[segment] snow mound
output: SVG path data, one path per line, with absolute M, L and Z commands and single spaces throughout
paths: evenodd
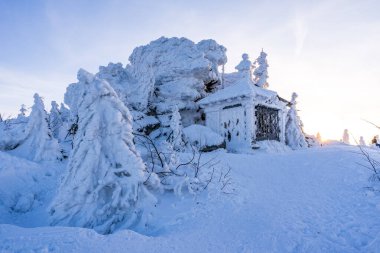
M 49 187 L 44 183 L 52 177 L 52 172 L 43 168 L 39 164 L 10 155 L 0 151 L 0 177 L 1 181 L 0 186 L 0 223 L 7 222 L 3 220 L 7 215 L 1 215 L 2 212 L 9 214 L 14 213 L 24 213 L 30 211 L 35 207 L 42 204 L 44 200 Z
M 186 141 L 187 141 L 192 145 L 198 148 L 199 150 L 204 151 L 211 151 L 220 148 L 225 148 L 225 142 L 222 136 L 219 135 L 209 128 L 201 125 L 194 124 L 183 129 L 183 131 Z
M 292 149 L 284 144 L 280 142 L 271 140 L 267 140 L 265 141 L 261 141 L 257 142 L 257 143 L 260 148 L 259 150 L 268 153 L 279 153 L 291 151 Z
M 28 121 L 20 121 L 17 119 L 11 119 L 9 120 L 0 122 L 0 150 L 6 151 L 7 150 L 11 150 L 19 146 L 22 141 L 25 137 L 25 133 L 27 124 Z

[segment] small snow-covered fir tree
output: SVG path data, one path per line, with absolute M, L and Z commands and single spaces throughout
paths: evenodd
M 263 88 L 267 88 L 269 87 L 269 83 L 267 81 L 268 77 L 268 68 L 269 66 L 266 59 L 267 55 L 264 51 L 261 51 L 260 55 L 257 59 L 256 62 L 258 65 L 258 66 L 254 71 L 253 73 L 254 77 L 254 82 L 256 86 Z
M 345 129 L 343 133 L 342 139 L 343 143 L 348 144 L 350 144 L 350 141 L 348 129 Z
M 27 110 L 26 107 L 26 105 L 24 104 L 22 104 L 20 110 L 19 109 L 20 113 L 19 115 L 24 116 L 25 118 Z
M 286 133 L 285 131 L 286 141 L 287 145 L 291 147 L 293 149 L 297 149 L 304 148 L 308 147 L 302 128 L 302 123 L 300 119 L 299 118 L 296 107 L 296 101 L 297 95 L 298 94 L 294 93 L 292 95 L 291 106 L 288 112 L 286 126 Z
M 58 139 L 60 134 L 61 127 L 63 126 L 63 122 L 62 120 L 60 111 L 56 102 L 57 101 L 52 101 L 51 104 L 51 108 L 49 116 L 49 125 L 51 130 L 54 137 L 54 138 Z
M 171 119 L 170 123 L 170 127 L 172 131 L 170 141 L 173 146 L 173 149 L 177 151 L 178 151 L 182 150 L 184 146 L 183 137 L 181 118 L 178 108 L 178 107 L 175 106 L 173 110 Z
M 360 146 L 366 146 L 365 140 L 364 140 L 363 136 L 360 136 L 359 143 Z
M 84 86 L 84 97 L 78 105 L 78 131 L 74 138 L 74 147 L 68 165 L 68 172 L 51 207 L 52 225 L 65 225 L 92 228 L 103 234 L 111 233 L 116 229 L 122 227 L 134 227 L 146 222 L 146 209 L 155 204 L 155 199 L 147 190 L 144 185 L 144 164 L 134 145 L 132 131 L 132 120 L 129 110 L 120 100 L 115 92 L 107 82 L 92 75 L 82 69 L 78 73 L 78 79 Z
M 318 132 L 316 136 L 316 140 L 317 139 L 319 143 L 322 143 L 322 138 L 319 132 Z
M 22 104 L 19 111 L 20 111 L 20 112 L 17 117 L 17 122 L 25 122 L 27 121 L 26 112 L 27 112 L 26 105 Z
M 34 102 L 25 131 L 25 137 L 24 139 L 17 148 L 21 151 L 18 152 L 27 158 L 35 161 L 48 160 L 52 160 L 61 159 L 62 157 L 58 143 L 53 137 L 48 125 L 48 116 L 45 110 L 43 102 L 40 96 L 36 93 L 34 96 Z

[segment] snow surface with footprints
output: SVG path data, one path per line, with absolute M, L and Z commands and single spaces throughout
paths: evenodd
M 356 163 L 363 162 L 357 147 L 341 145 L 277 153 L 256 152 L 252 155 L 234 154 L 218 151 L 206 154 L 210 157 L 216 156 L 231 166 L 231 176 L 236 190 L 234 194 L 227 194 L 204 192 L 197 197 L 186 195 L 177 198 L 171 194 L 162 195 L 155 220 L 150 231 L 144 235 L 128 230 L 119 231 L 111 235 L 100 235 L 90 229 L 47 226 L 46 206 L 38 206 L 30 212 L 14 214 L 8 213 L 0 201 L 0 252 L 380 252 L 380 196 L 366 188 L 372 184 L 368 180 L 370 172 Z M 11 180 L 5 164 L 0 169 L 0 183 Z M 41 177 L 41 183 L 51 188 L 58 182 L 51 177 Z M 15 163 L 15 159 L 10 159 L 8 154 L 0 153 L 4 160 Z M 380 158 L 379 151 L 370 151 L 374 157 Z M 24 163 L 20 163 L 24 170 L 28 173 Z M 44 170 L 43 165 L 34 164 Z M 2 197 L 8 193 L 0 192 Z M 6 190 L 0 187 L 0 191 Z

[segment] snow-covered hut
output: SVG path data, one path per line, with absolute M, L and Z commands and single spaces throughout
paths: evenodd
M 249 61 L 248 55 L 243 54 L 243 61 L 235 68 L 239 71 L 226 77 L 225 87 L 197 102 L 204 110 L 206 118 L 205 125 L 225 138 L 226 144 L 228 150 L 236 150 L 248 148 L 258 148 L 260 141 L 269 140 L 274 140 L 285 144 L 285 133 L 286 117 L 288 110 L 287 106 L 288 102 L 278 96 L 277 92 L 256 86 L 253 80 L 252 75 L 253 64 Z

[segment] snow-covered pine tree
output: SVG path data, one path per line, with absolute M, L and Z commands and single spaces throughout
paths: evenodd
M 24 122 L 24 124 L 27 120 L 26 114 L 27 110 L 25 105 L 23 104 L 22 104 L 19 111 L 20 111 L 20 112 L 17 117 L 17 122 L 22 123 L 20 122 Z
M 319 143 L 322 143 L 322 138 L 319 132 L 318 132 L 316 136 L 316 140 L 317 139 Z
M 28 122 L 24 131 L 25 137 L 17 148 L 20 151 L 17 153 L 23 154 L 27 158 L 35 161 L 48 160 L 52 160 L 61 159 L 62 157 L 58 143 L 53 137 L 48 125 L 48 116 L 45 110 L 43 102 L 40 96 L 36 93 L 34 96 L 34 104 L 31 111 Z
M 68 165 L 68 172 L 51 207 L 52 225 L 65 225 L 92 228 L 103 234 L 111 233 L 121 227 L 137 227 L 146 221 L 147 208 L 154 205 L 156 200 L 147 190 L 144 185 L 144 164 L 134 145 L 132 131 L 132 119 L 129 111 L 126 106 L 122 103 L 113 89 L 106 81 L 95 77 L 91 74 L 81 69 L 78 73 L 78 79 L 84 87 L 84 96 L 78 105 L 78 131 L 74 138 L 74 145 Z
M 25 118 L 27 110 L 26 107 L 26 105 L 24 104 L 22 104 L 20 110 L 19 109 L 20 113 L 19 115 L 24 116 Z
M 360 136 L 359 143 L 360 146 L 366 146 L 365 140 L 364 140 L 363 136 Z
M 61 116 L 62 121 L 64 122 L 68 122 L 70 117 L 70 110 L 66 107 L 65 106 L 62 102 L 59 109 L 59 112 Z
M 170 136 L 170 141 L 172 145 L 174 150 L 179 151 L 183 149 L 184 147 L 182 128 L 181 117 L 177 106 L 176 108 L 176 105 L 172 111 L 172 116 L 170 122 L 170 127 L 172 131 L 171 135 Z
M 292 94 L 291 106 L 288 112 L 286 126 L 286 130 L 285 134 L 286 140 L 287 145 L 294 149 L 306 148 L 308 147 L 302 128 L 302 123 L 300 119 L 299 118 L 296 107 L 296 99 L 298 95 L 295 93 Z
M 254 71 L 253 73 L 254 77 L 254 82 L 256 86 L 263 88 L 267 88 L 269 87 L 269 83 L 267 81 L 268 77 L 268 69 L 269 65 L 268 65 L 266 57 L 267 57 L 267 54 L 262 50 L 259 57 L 257 58 L 256 62 L 258 65 L 258 66 Z
M 60 133 L 60 131 L 63 125 L 63 121 L 62 120 L 60 111 L 56 102 L 57 101 L 52 101 L 51 104 L 51 108 L 49 116 L 49 125 L 51 130 L 54 137 L 54 138 L 59 139 Z
M 343 133 L 342 139 L 343 143 L 350 145 L 348 144 L 350 144 L 349 135 L 348 129 L 345 129 Z
M 58 138 L 61 143 L 63 141 L 67 142 L 66 141 L 72 142 L 73 138 L 73 136 L 69 134 L 70 130 L 71 126 L 72 128 L 73 123 L 76 123 L 76 121 L 74 122 L 71 121 L 71 117 L 70 110 L 62 103 L 61 102 L 59 110 L 60 116 L 62 122 L 62 126 L 60 129 L 59 134 L 59 138 Z

